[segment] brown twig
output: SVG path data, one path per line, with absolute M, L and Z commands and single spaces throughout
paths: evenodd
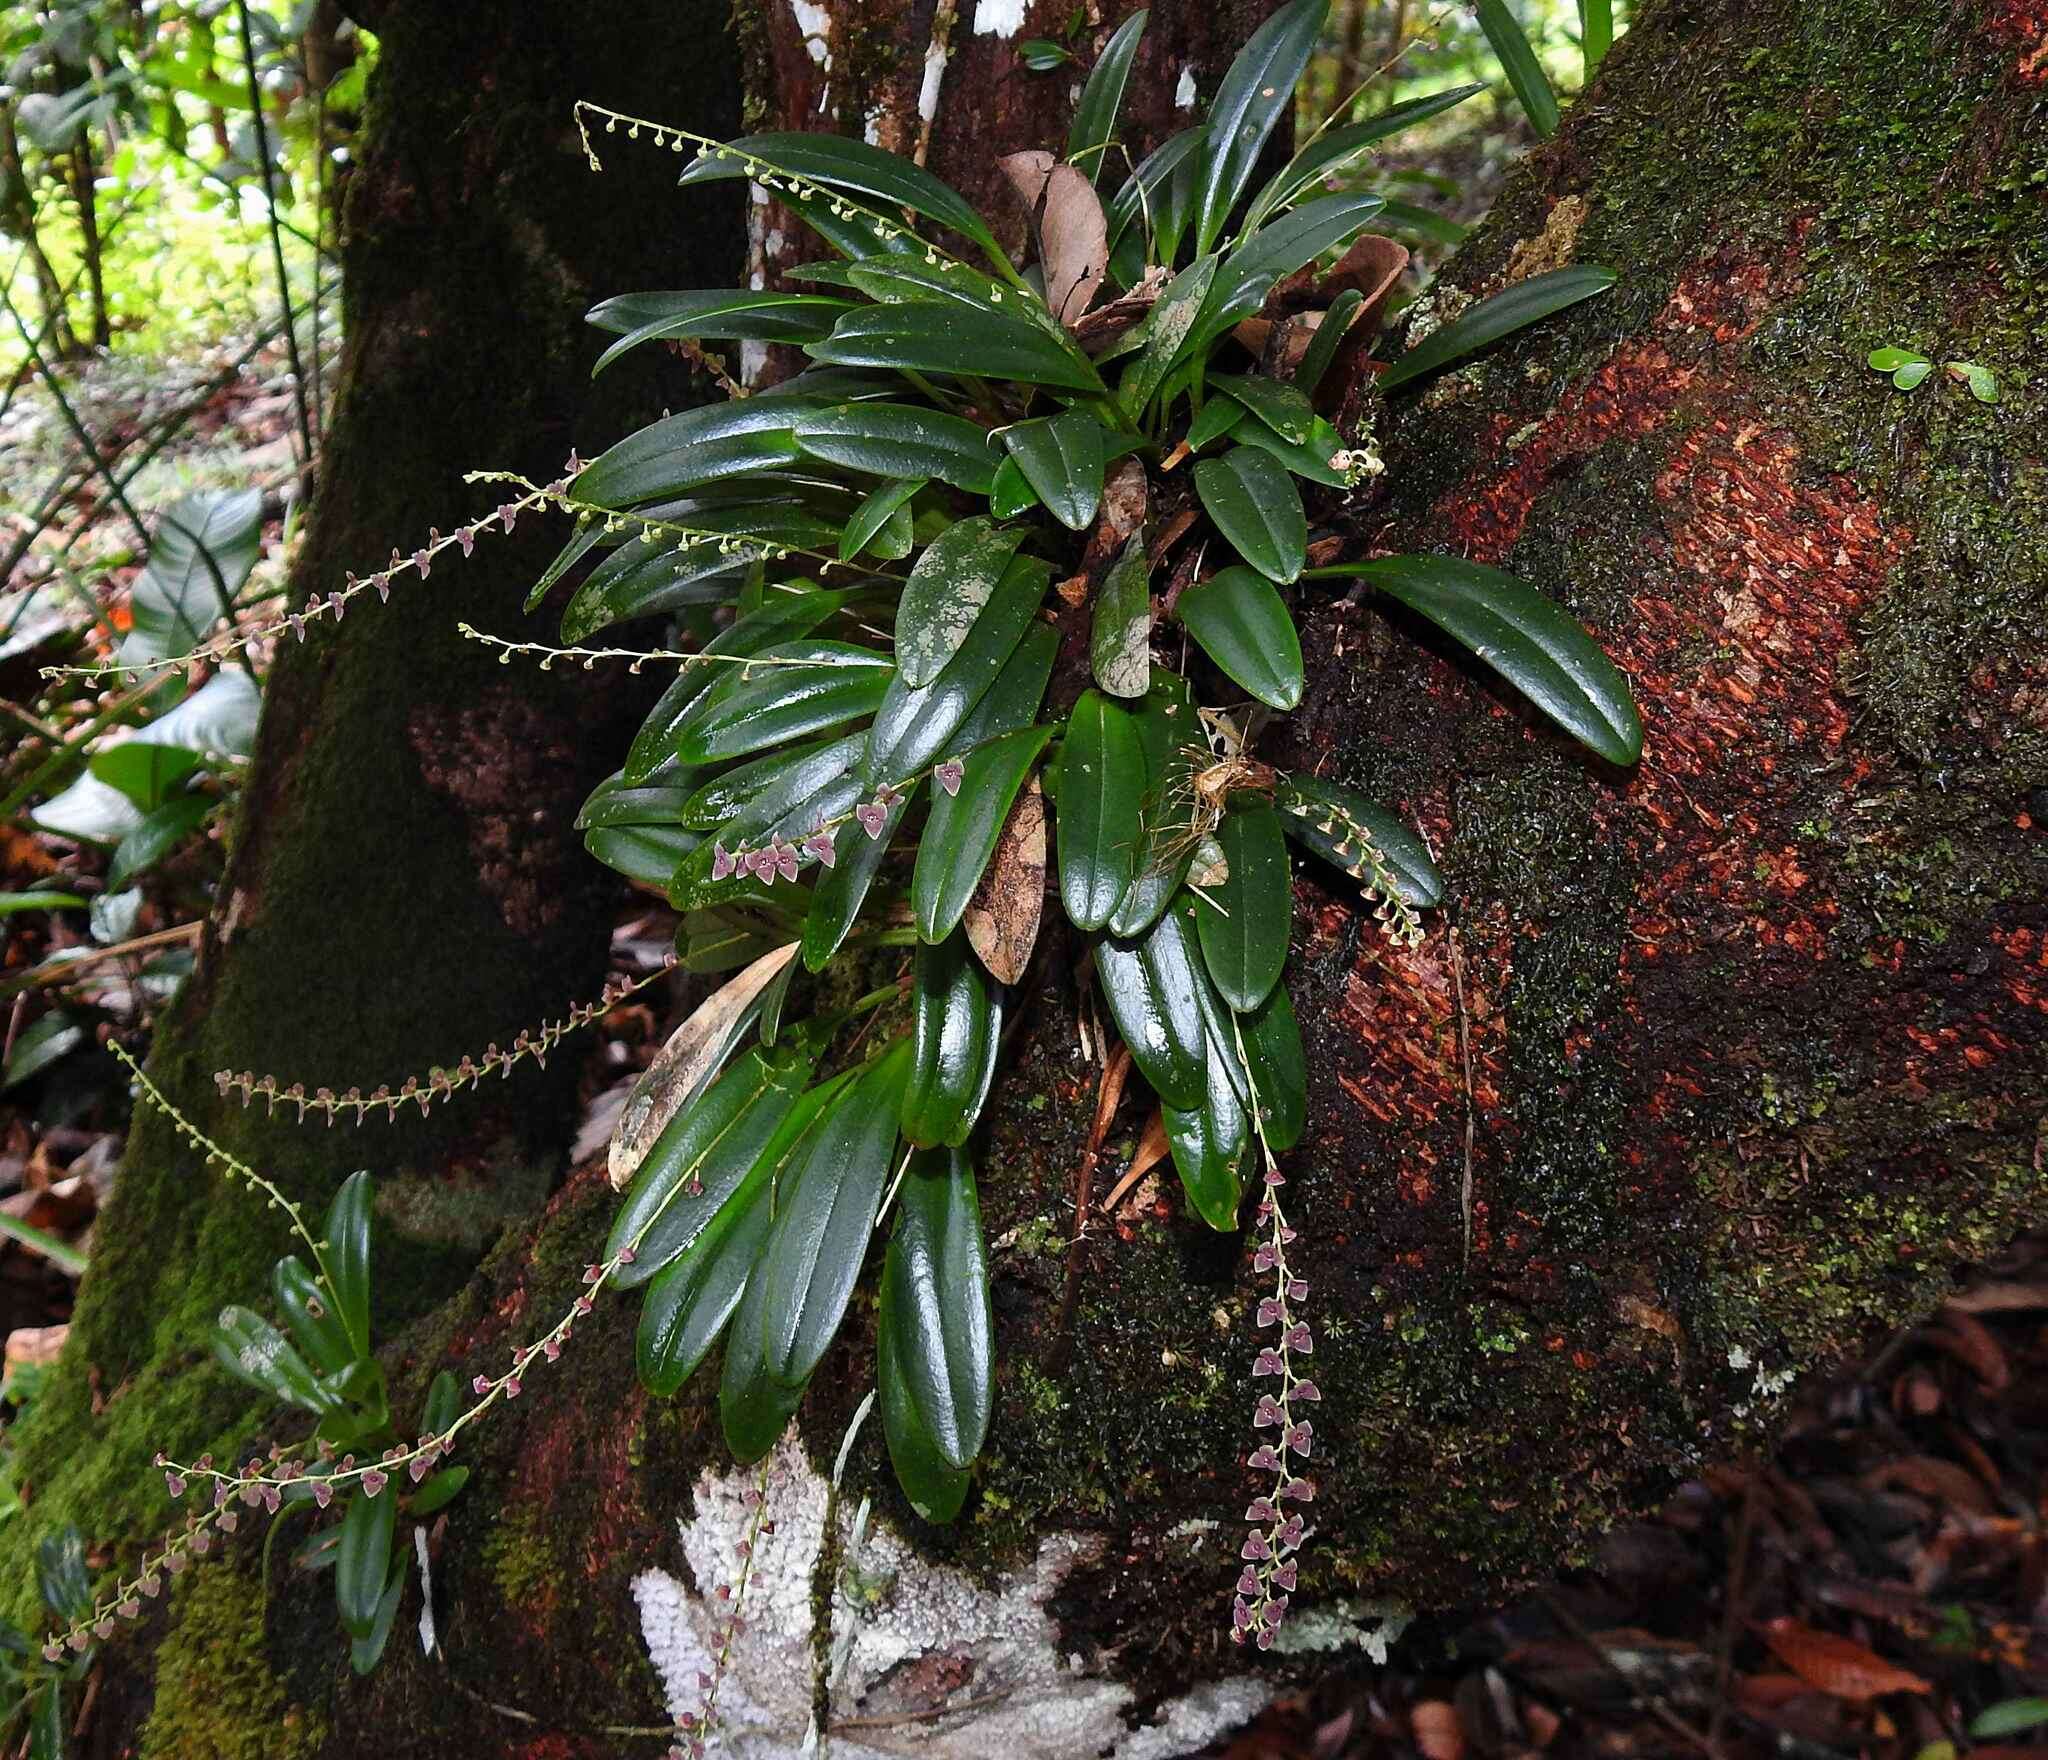
M 1062 1294 L 1047 1366 L 1055 1372 L 1063 1363 L 1070 1344 L 1070 1325 L 1077 1298 L 1088 1233 L 1087 1220 L 1096 1163 L 1121 1097 L 1131 1064 L 1129 1050 L 1120 1043 L 1105 1064 L 1098 1085 L 1095 1112 L 1089 1138 L 1077 1172 L 1075 1217 L 1066 1260 Z

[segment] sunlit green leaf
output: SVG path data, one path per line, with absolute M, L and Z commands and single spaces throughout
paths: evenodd
M 1461 316 L 1439 327 L 1397 360 L 1378 382 L 1383 393 L 1488 347 L 1515 331 L 1606 290 L 1617 279 L 1613 270 L 1591 265 L 1579 265 L 1532 276 L 1470 307 Z

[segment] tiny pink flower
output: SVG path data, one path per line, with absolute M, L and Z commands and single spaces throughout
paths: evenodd
M 186 1481 L 182 1475 L 174 1471 L 167 1471 L 165 1477 L 169 1494 L 174 1498 L 181 1498 L 186 1490 Z
M 1272 1556 L 1271 1549 L 1262 1534 L 1252 1533 L 1246 1537 L 1241 1548 L 1241 1558 L 1253 1561 L 1264 1561 Z
M 1311 1330 L 1306 1323 L 1296 1322 L 1284 1336 L 1287 1349 L 1304 1354 L 1312 1354 L 1313 1342 Z
M 313 1496 L 317 1507 L 324 1509 L 328 1507 L 333 1495 L 332 1487 L 325 1479 L 314 1481 Z
M 507 1377 L 504 1386 L 507 1399 L 516 1399 L 522 1391 L 522 1386 L 519 1378 L 515 1375 Z
M 964 777 L 964 766 L 959 760 L 949 760 L 934 767 L 934 778 L 950 797 L 957 797 Z
M 1268 1498 L 1260 1497 L 1254 1499 L 1247 1508 L 1243 1520 L 1252 1523 L 1272 1522 L 1280 1519 L 1277 1506 Z
M 1253 1377 L 1258 1377 L 1282 1374 L 1285 1366 L 1280 1353 L 1270 1348 L 1261 1349 L 1252 1370 Z
M 797 879 L 799 869 L 797 849 L 793 844 L 780 843 L 773 846 L 770 853 L 773 866 L 785 882 L 792 883 Z
M 1305 1421 L 1288 1430 L 1285 1438 L 1287 1446 L 1294 1452 L 1305 1458 L 1311 1454 L 1312 1436 L 1311 1425 Z
M 1313 1381 L 1304 1379 L 1296 1382 L 1290 1394 L 1290 1399 L 1307 1402 L 1319 1402 L 1321 1397 L 1319 1389 Z
M 383 1492 L 388 1483 L 388 1475 L 378 1469 L 371 1469 L 362 1476 L 362 1487 L 365 1495 L 373 1499 Z
M 473 1378 L 472 1387 L 474 1393 L 480 1397 L 489 1394 L 491 1384 L 488 1377 L 480 1373 Z
M 832 833 L 821 829 L 805 841 L 802 847 L 804 851 L 816 858 L 823 866 L 830 868 L 836 866 L 836 849 Z
M 1283 1322 L 1287 1316 L 1284 1301 L 1276 1297 L 1266 1297 L 1259 1302 L 1256 1312 L 1256 1325 L 1260 1327 Z
M 715 881 L 722 881 L 732 876 L 738 864 L 734 853 L 727 851 L 721 843 L 714 843 L 714 855 L 711 878 Z
M 887 809 L 878 802 L 858 804 L 854 810 L 856 819 L 871 840 L 880 840 L 887 820 Z
M 1279 1454 L 1269 1445 L 1261 1445 L 1247 1458 L 1247 1465 L 1254 1470 L 1271 1471 L 1280 1469 L 1283 1463 Z

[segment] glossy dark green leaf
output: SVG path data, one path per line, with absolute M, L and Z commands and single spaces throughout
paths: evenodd
M 762 1360 L 772 1378 L 791 1388 L 803 1386 L 822 1358 L 839 1328 L 869 1243 L 882 1193 L 892 1170 L 902 1091 L 910 1061 L 910 1043 L 904 1039 L 876 1060 L 820 1116 L 802 1159 L 793 1163 L 778 1192 L 778 1209 L 762 1249 L 759 1273 L 763 1285 Z
M 1401 900 L 1418 910 L 1435 907 L 1443 898 L 1443 880 L 1419 837 L 1390 812 L 1354 791 L 1308 776 L 1287 777 L 1276 791 L 1275 800 L 1288 836 L 1358 880 L 1374 881 L 1373 865 L 1361 859 L 1361 849 L 1369 845 L 1378 855 Z
M 447 1506 L 459 1494 L 470 1478 L 472 1470 L 467 1464 L 440 1469 L 428 1476 L 408 1500 L 407 1515 L 417 1518 L 432 1514 Z
M 1283 1153 L 1298 1144 L 1306 1124 L 1306 1065 L 1299 1027 L 1285 983 L 1277 985 L 1259 1008 L 1238 1018 L 1244 1064 L 1256 1094 L 1264 1141 L 1275 1154 Z
M 606 1249 L 608 1259 L 630 1245 L 636 1256 L 614 1275 L 621 1288 L 646 1282 L 691 1244 L 748 1176 L 809 1083 L 815 1067 L 813 1060 L 784 1053 L 770 1057 L 757 1048 L 748 1050 L 703 1093 L 667 1123 L 635 1176 L 611 1230 Z
M 1091 628 L 1091 669 L 1099 687 L 1113 696 L 1126 699 L 1143 698 L 1151 683 L 1152 606 L 1149 585 L 1150 568 L 1143 529 L 1133 534 L 1100 583 L 1093 608 Z
M 1182 919 L 1185 903 L 1167 909 L 1144 937 L 1131 942 L 1106 937 L 1095 945 L 1096 970 L 1105 1000 L 1138 1069 L 1165 1103 L 1186 1108 L 1199 1107 L 1206 1088 L 1206 1036 L 1196 985 L 1207 980 L 1195 969 L 1191 935 Z M 1163 959 L 1154 944 L 1166 938 Z
M 1108 924 L 1110 933 L 1121 938 L 1135 937 L 1150 928 L 1178 890 L 1192 858 L 1196 840 L 1190 835 L 1192 752 L 1202 736 L 1186 680 L 1176 673 L 1155 670 L 1151 688 L 1132 713 L 1145 761 L 1146 787 L 1143 815 L 1145 838 L 1136 874 Z
M 1585 78 L 1590 80 L 1601 64 L 1613 44 L 1613 0 L 1578 0 L 1582 54 Z
M 1350 243 L 1385 206 L 1383 199 L 1372 192 L 1356 191 L 1315 199 L 1268 223 L 1224 261 L 1206 298 L 1195 328 L 1198 345 L 1223 335 L 1240 320 L 1257 312 L 1276 283 L 1322 256 Z
M 1039 501 L 1069 530 L 1085 531 L 1093 524 L 1101 501 L 1105 470 L 1103 428 L 1087 410 L 1073 409 L 1056 416 L 1014 424 L 1003 431 L 1002 442 Z
M 1561 121 L 1557 100 L 1539 60 L 1522 27 L 1504 0 L 1474 0 L 1478 22 L 1501 65 L 1515 94 L 1536 133 L 1546 140 L 1555 135 Z
M 997 242 L 977 211 L 964 197 L 910 159 L 856 139 L 826 134 L 784 132 L 752 135 L 710 150 L 687 167 L 678 182 L 688 184 L 742 176 L 758 178 L 758 166 L 807 182 L 873 199 L 886 212 L 903 207 L 975 242 L 998 264 L 1005 260 Z M 792 202 L 800 211 L 814 203 Z
M 1462 315 L 1436 329 L 1397 360 L 1377 383 L 1383 393 L 1488 347 L 1508 335 L 1583 300 L 1604 292 L 1617 279 L 1613 270 L 1593 265 L 1579 265 L 1531 276 L 1467 309 Z
M 1062 901 L 1069 920 L 1079 929 L 1091 931 L 1106 925 L 1134 876 L 1142 829 L 1140 815 L 1145 785 L 1145 761 L 1132 716 L 1124 709 L 1093 689 L 1084 691 L 1069 716 L 1062 748 L 1056 831 Z
M 759 1258 L 742 1289 L 727 1332 L 719 1393 L 721 1425 L 729 1451 L 743 1465 L 759 1460 L 773 1448 L 802 1399 L 803 1387 L 786 1384 L 768 1371 L 765 1338 L 769 1312 L 765 1280 Z
M 876 714 L 859 774 L 870 789 L 885 782 L 901 785 L 944 749 L 1003 671 L 1036 617 L 1051 573 L 1050 565 L 1032 557 L 1013 557 L 992 595 L 976 614 L 965 641 L 924 688 L 907 688 L 900 672 Z
M 1215 834 L 1229 868 L 1224 879 L 1205 893 L 1213 908 L 1198 908 L 1196 921 L 1207 970 L 1224 999 L 1239 1013 L 1257 1009 L 1278 982 L 1286 958 L 1292 923 L 1292 901 L 1290 867 L 1280 817 L 1270 804 L 1234 807 L 1223 815 Z
M 1037 504 L 1037 495 L 1014 458 L 1006 456 L 997 470 L 989 492 L 990 515 L 1000 521 L 1013 518 Z
M 574 499 L 601 507 L 623 509 L 674 496 L 703 485 L 795 462 L 800 457 L 791 426 L 810 406 L 795 400 L 753 398 L 703 406 L 661 419 L 612 446 L 577 476 L 569 488 Z
M 585 850 L 596 860 L 646 889 L 663 893 L 678 864 L 703 842 L 702 835 L 674 826 L 634 825 L 594 828 L 585 833 Z
M 1485 89 L 1483 84 L 1471 83 L 1394 105 L 1363 122 L 1325 130 L 1298 149 L 1286 166 L 1262 189 L 1247 216 L 1246 229 L 1252 231 L 1362 152 L 1401 130 L 1446 111 Z
M 820 362 L 890 370 L 992 378 L 1100 395 L 1102 382 L 1085 355 L 1027 318 L 996 312 L 977 313 L 934 303 L 857 308 L 840 320 L 828 337 L 807 346 L 806 353 Z
M 461 1393 L 459 1385 L 452 1371 L 444 1369 L 437 1372 L 430 1383 L 423 1407 L 420 1428 L 422 1437 L 443 1434 L 461 1412 Z
M 804 453 L 863 473 L 901 479 L 938 479 L 971 494 L 988 495 L 993 484 L 998 457 L 984 430 L 961 417 L 913 405 L 873 402 L 846 403 L 799 411 L 793 425 L 796 442 Z
M 1236 439 L 1269 455 L 1295 476 L 1333 488 L 1350 488 L 1352 478 L 1334 462 L 1344 447 L 1335 427 L 1319 415 L 1311 422 L 1308 440 L 1299 444 L 1289 443 L 1262 423 L 1247 421 L 1236 430 Z
M 963 758 L 958 793 L 936 790 L 912 876 L 912 906 L 920 937 L 927 942 L 941 941 L 955 929 L 986 867 L 1015 798 L 1051 735 L 1048 728 L 1030 727 L 991 740 Z
M 1297 444 L 1307 439 L 1317 413 L 1305 394 L 1289 382 L 1262 375 L 1210 373 L 1206 382 L 1244 406 L 1261 422 L 1284 439 Z
M 971 320 L 976 314 L 1025 318 L 1057 338 L 1063 333 L 1035 299 L 1019 298 L 1013 289 L 968 266 L 943 258 L 934 263 L 921 254 L 893 256 L 850 265 L 846 275 L 850 283 L 882 304 L 934 304 L 961 308 L 955 315 Z
M 35 1572 L 38 1591 L 44 1607 L 68 1625 L 88 1619 L 95 1604 L 83 1536 L 75 1525 L 67 1522 L 61 1529 L 42 1538 L 36 1549 Z
M 820 788 L 853 770 L 867 739 L 863 732 L 823 738 L 776 750 L 721 771 L 689 794 L 672 817 L 692 831 L 728 831 L 727 843 L 744 842 L 749 834 L 778 820 L 790 807 L 815 796 Z
M 30 1720 L 28 1760 L 67 1760 L 69 1721 L 66 1714 L 62 1677 L 51 1673 L 33 1691 Z
M 378 1604 L 376 1616 L 369 1631 L 361 1637 L 352 1637 L 350 1645 L 351 1670 L 359 1677 L 373 1672 L 382 1656 L 395 1625 L 406 1576 L 405 1558 L 401 1554 L 391 1580 Z
M 776 644 L 742 664 L 727 665 L 724 673 L 685 714 L 675 729 L 674 754 L 688 767 L 748 755 L 769 746 L 817 734 L 873 714 L 885 695 L 896 670 L 885 657 L 854 645 L 828 640 L 811 639 Z
M 1144 227 L 1149 223 L 1158 247 L 1151 260 L 1172 263 L 1192 203 L 1193 175 L 1198 153 L 1206 136 L 1206 128 L 1196 126 L 1169 136 L 1140 162 L 1105 206 L 1113 272 L 1126 288 L 1135 282 L 1146 260 Z M 1181 200 L 1175 203 L 1170 196 L 1177 183 Z
M 345 1327 L 335 1310 L 331 1295 L 296 1255 L 287 1255 L 277 1261 L 273 1269 L 273 1293 L 293 1339 L 318 1374 L 333 1374 L 346 1368 L 357 1356 Z
M 1265 142 L 1278 124 L 1292 113 L 1295 89 L 1312 52 L 1327 9 L 1327 0 L 1294 0 L 1261 25 L 1225 73 L 1207 114 L 1208 135 L 1196 174 L 1195 250 L 1206 253 L 1221 235 L 1227 218 L 1245 189 Z
M 1244 405 L 1225 395 L 1209 398 L 1188 429 L 1186 442 L 1191 452 L 1197 452 L 1234 432 L 1247 420 L 1249 413 Z
M 847 521 L 838 546 L 841 560 L 851 560 L 874 542 L 900 511 L 907 511 L 908 502 L 927 485 L 919 479 L 885 481 L 864 499 Z M 892 559 L 886 546 L 877 544 L 876 553 Z
M 773 1217 L 776 1182 L 805 1150 L 821 1115 L 852 1082 L 855 1072 L 847 1072 L 800 1095 L 740 1185 L 680 1256 L 668 1264 L 648 1285 L 636 1341 L 636 1357 L 641 1381 L 652 1393 L 673 1394 L 692 1373 L 733 1316 L 759 1260 L 759 1251 Z M 759 1359 L 758 1313 L 751 1320 L 751 1357 Z
M 1292 383 L 1308 394 L 1315 393 L 1332 365 L 1350 327 L 1356 320 L 1365 303 L 1364 294 L 1355 287 L 1344 289 L 1332 302 L 1316 329 L 1295 370 Z
M 881 1320 L 878 1324 L 878 1387 L 886 1442 L 898 1483 L 917 1515 L 930 1523 L 948 1523 L 958 1516 L 970 1485 L 968 1472 L 948 1464 L 940 1453 L 937 1442 L 912 1397 L 897 1326 L 889 1322 L 901 1306 L 895 1287 L 897 1276 L 889 1262 L 885 1261 L 881 1293 Z
M 1193 1210 L 1211 1228 L 1224 1232 L 1235 1231 L 1243 1190 L 1243 1169 L 1250 1142 L 1250 1126 L 1246 1109 L 1221 1061 L 1230 1054 L 1212 1040 L 1207 1044 L 1208 1076 L 1201 1102 L 1193 1108 L 1180 1109 L 1162 1101 L 1162 1117 L 1175 1166 Z
M 993 1397 L 993 1324 L 987 1261 L 973 1167 L 959 1150 L 914 1155 L 900 1189 L 898 1220 L 885 1267 L 885 1305 L 879 1324 L 893 1330 L 897 1364 L 911 1401 L 942 1459 L 957 1470 L 969 1467 L 979 1453 L 987 1432 Z
M 834 834 L 835 861 L 817 876 L 812 902 L 805 919 L 800 956 L 808 971 L 821 972 L 852 929 L 917 788 L 901 792 L 885 806 L 872 834 L 857 818 L 839 827 Z
M 1629 766 L 1641 757 L 1643 730 L 1626 678 L 1576 619 L 1524 582 L 1498 570 L 1456 557 L 1410 554 L 1377 559 L 1345 567 L 1431 621 L 1509 681 L 1558 726 L 1609 762 Z
M 720 545 L 683 545 L 664 539 L 639 537 L 621 546 L 580 584 L 563 609 L 560 631 L 564 645 L 577 645 L 614 624 L 644 617 L 663 616 L 693 606 L 736 602 L 766 552 L 752 545 L 731 551 Z
M 1186 589 L 1176 604 L 1179 617 L 1200 647 L 1231 680 L 1261 703 L 1287 712 L 1299 706 L 1304 686 L 1303 658 L 1293 618 L 1271 582 L 1250 568 L 1232 567 Z
M 901 1129 L 906 1139 L 915 1145 L 957 1147 L 968 1141 L 991 1085 L 1002 1024 L 1002 995 L 971 954 L 964 933 L 957 931 L 937 945 L 919 944 L 913 963 L 911 1059 L 902 1102 Z
M 371 1208 L 373 1194 L 370 1174 L 362 1169 L 346 1179 L 332 1200 L 323 1225 L 323 1242 L 327 1280 L 336 1301 L 340 1319 L 358 1357 L 369 1355 Z
M 941 756 L 961 757 L 994 739 L 1032 725 L 1041 707 L 1058 649 L 1058 634 L 1051 625 L 1033 621 L 997 677 L 948 742 Z
M 599 784 L 585 800 L 574 821 L 574 829 L 583 830 L 614 826 L 680 824 L 682 811 L 694 791 L 686 784 L 652 783 L 638 787 L 626 785 L 621 772 L 615 772 Z
M 1109 144 L 1115 136 L 1117 121 L 1132 67 L 1149 14 L 1142 9 L 1125 20 L 1104 46 L 1076 102 L 1066 146 L 1065 159 L 1081 168 L 1099 189 L 1104 185 Z
M 684 661 L 630 746 L 620 779 L 630 787 L 647 781 L 675 756 L 679 734 L 701 699 L 732 671 L 731 663 L 717 656 L 756 655 L 778 645 L 807 636 L 850 601 L 852 593 L 803 591 L 771 595 L 759 609 L 746 614 L 707 643 L 700 654 Z
M 955 522 L 928 546 L 906 580 L 898 610 L 895 634 L 897 664 L 906 684 L 915 688 L 929 684 L 963 644 L 981 611 L 993 595 L 1025 533 L 1019 528 L 997 527 L 991 520 L 978 516 Z
M 1218 457 L 1200 459 L 1193 468 L 1197 494 L 1206 512 L 1240 556 L 1267 579 L 1284 584 L 1297 579 L 1306 561 L 1307 524 L 1300 493 L 1286 469 L 1264 452 L 1240 444 Z
M 593 378 L 627 351 L 649 341 L 667 339 L 739 340 L 798 345 L 827 335 L 834 321 L 851 308 L 849 301 L 773 290 L 718 289 L 653 292 L 615 296 L 600 303 L 586 314 L 586 322 L 620 337 L 606 348 L 592 369 Z
M 366 1639 L 374 1629 L 391 1574 L 394 1532 L 399 1498 L 395 1487 L 388 1486 L 374 1498 L 359 1488 L 349 1495 L 347 1511 L 342 1522 L 335 1577 L 336 1602 L 343 1624 L 353 1638 Z

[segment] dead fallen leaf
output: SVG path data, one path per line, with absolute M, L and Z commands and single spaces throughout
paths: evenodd
M 1155 1108 L 1127 1167 L 1113 1188 L 1098 1206 L 1103 1213 L 1113 1213 L 1130 1189 L 1170 1153 L 1170 1142 L 1165 1129 L 1162 1112 Z
M 622 1109 L 608 1155 L 608 1179 L 615 1190 L 625 1188 L 671 1119 L 691 1102 L 716 1071 L 750 1017 L 750 1007 L 793 958 L 798 948 L 793 941 L 762 955 L 717 990 L 678 1027 L 637 1082 Z
M 1117 298 L 1082 315 L 1069 327 L 1077 343 L 1090 355 L 1098 354 L 1142 320 L 1156 302 L 1169 279 L 1169 272 L 1162 266 L 1155 265 L 1147 269 L 1137 283 Z
M 1031 215 L 1045 284 L 1046 304 L 1060 322 L 1071 328 L 1089 308 L 1107 270 L 1109 253 L 1106 220 L 1101 203 L 1089 178 L 1073 166 L 1058 161 L 1044 148 L 1005 155 L 998 163 Z
M 1098 549 L 1106 556 L 1120 550 L 1126 541 L 1144 525 L 1148 510 L 1148 495 L 1145 469 L 1136 459 L 1124 459 L 1110 472 L 1106 480 L 1095 532 L 1091 535 L 1090 552 Z
M 1014 984 L 1020 980 L 1038 935 L 1043 906 L 1047 849 L 1045 804 L 1040 783 L 1035 776 L 1011 809 L 990 862 L 961 920 L 970 945 L 990 973 L 999 983 Z
M 2002 1392 L 2011 1382 L 2011 1373 L 2004 1349 L 1986 1326 L 1965 1310 L 1942 1312 L 1928 1335 L 1929 1341 L 1967 1367 L 1992 1392 Z
M 4 1347 L 4 1381 L 11 1382 L 18 1371 L 25 1368 L 46 1366 L 55 1362 L 68 1335 L 68 1323 L 39 1327 L 20 1327 L 7 1334 Z
M 1863 1645 L 1845 1637 L 1813 1629 L 1785 1616 L 1764 1623 L 1759 1629 L 1765 1643 L 1788 1668 L 1808 1684 L 1832 1697 L 1859 1702 L 1895 1692 L 1931 1694 L 1931 1685 L 1924 1678 L 1893 1665 Z

